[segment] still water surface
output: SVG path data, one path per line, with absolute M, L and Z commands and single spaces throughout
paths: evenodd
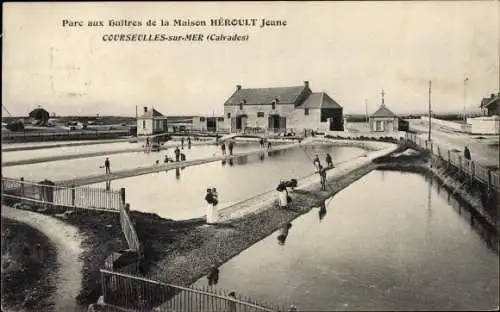
M 15 178 L 23 177 L 27 180 L 33 180 L 38 181 L 47 178 L 53 180 L 69 179 L 77 177 L 104 173 L 105 169 L 101 168 L 104 164 L 106 156 L 89 157 L 40 163 L 1 168 L 4 176 Z M 174 157 L 174 147 L 167 150 L 156 152 L 147 153 L 141 152 L 134 152 L 109 155 L 112 172 L 118 170 L 131 169 L 140 166 L 149 166 L 154 164 L 158 159 L 161 164 L 167 154 L 170 157 Z M 77 154 L 84 151 L 89 152 L 89 147 L 95 151 L 107 151 L 130 147 L 140 147 L 140 144 L 134 143 L 123 142 L 117 143 L 87 146 L 69 147 L 63 147 L 68 152 L 54 151 L 64 149 L 60 148 L 32 151 L 26 151 L 2 153 L 2 157 L 10 155 L 9 160 L 17 160 L 29 158 L 40 157 L 37 153 L 46 153 L 45 156 L 71 154 Z M 216 153 L 220 156 L 220 151 L 216 145 L 197 145 L 189 149 L 185 148 L 182 152 L 186 154 L 186 159 L 190 160 L 209 157 Z M 234 151 L 239 152 L 251 149 L 254 149 L 259 145 L 246 143 L 238 143 Z M 10 154 L 20 154 L 19 158 L 14 157 Z
M 470 215 L 461 216 L 463 208 L 455 209 L 447 198 L 447 192 L 418 174 L 385 171 L 373 171 L 334 196 L 327 204 L 322 214 L 318 207 L 295 220 L 282 246 L 277 239 L 279 231 L 262 240 L 220 267 L 219 278 L 216 287 L 236 291 L 253 298 L 286 306 L 293 304 L 301 310 L 471 310 L 499 308 L 499 255 L 492 251 L 471 226 Z M 193 286 L 207 286 L 207 277 L 196 282 Z
M 225 207 L 236 202 L 241 201 L 267 191 L 274 190 L 281 179 L 299 178 L 312 173 L 314 168 L 309 158 L 318 153 L 322 161 L 326 152 L 331 154 L 334 163 L 349 160 L 365 154 L 365 150 L 355 147 L 320 146 L 316 147 L 298 148 L 275 152 L 261 160 L 258 155 L 243 157 L 234 160 L 233 164 L 217 162 L 180 169 L 177 175 L 175 170 L 144 175 L 116 180 L 112 181 L 110 185 L 112 189 L 126 188 L 126 200 L 131 206 L 131 210 L 156 213 L 163 217 L 177 220 L 201 217 L 205 215 L 206 204 L 204 200 L 205 192 L 208 187 L 216 187 L 219 194 L 219 208 Z M 105 187 L 105 183 L 99 183 L 91 186 Z

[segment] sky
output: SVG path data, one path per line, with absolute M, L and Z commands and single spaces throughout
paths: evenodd
M 468 111 L 476 109 L 482 98 L 499 92 L 500 84 L 499 61 L 500 56 L 499 1 L 481 1 L 301 2 L 253 2 L 125 3 L 3 3 L 2 115 L 7 115 L 5 108 L 14 116 L 24 116 L 39 105 L 58 115 L 121 115 L 134 116 L 136 107 L 153 107 L 166 115 L 223 115 L 223 104 L 239 84 L 244 88 L 299 86 L 307 80 L 313 92 L 326 92 L 342 106 L 345 114 L 365 113 L 365 102 L 370 114 L 377 109 L 381 101 L 381 90 L 385 89 L 385 104 L 396 113 L 426 112 L 428 105 L 428 81 L 432 80 L 432 106 L 434 112 L 463 112 L 465 102 Z M 82 21 L 124 19 L 145 21 L 184 19 L 211 21 L 220 18 L 287 20 L 287 26 L 265 27 L 107 27 L 62 27 L 63 20 Z M 183 35 L 191 33 L 249 35 L 245 42 L 102 42 L 102 35 L 122 33 Z M 469 78 L 464 89 L 464 77 Z

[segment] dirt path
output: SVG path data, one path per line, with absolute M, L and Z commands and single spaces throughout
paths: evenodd
M 77 308 L 76 298 L 80 291 L 82 278 L 82 270 L 83 264 L 80 258 L 82 250 L 80 246 L 83 239 L 80 233 L 76 228 L 57 219 L 41 214 L 29 211 L 21 210 L 2 205 L 1 216 L 24 223 L 36 229 L 46 235 L 54 244 L 57 250 L 57 259 L 59 263 L 59 271 L 57 275 L 56 291 L 53 296 L 55 307 L 55 311 L 75 311 Z

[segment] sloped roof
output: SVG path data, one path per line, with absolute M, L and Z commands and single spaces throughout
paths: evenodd
M 383 104 L 370 116 L 373 117 L 397 117 L 397 115 L 395 114 L 390 110 Z
M 238 90 L 225 102 L 224 106 L 228 106 L 239 105 L 244 99 L 247 105 L 253 105 L 270 104 L 274 99 L 278 99 L 280 104 L 294 104 L 302 93 L 309 87 L 302 86 L 297 86 L 295 87 L 288 87 L 266 88 L 247 88 Z
M 498 103 L 499 99 L 499 95 L 497 94 L 492 100 L 490 97 L 489 102 L 486 103 L 484 107 L 488 107 L 494 103 Z
M 142 115 L 141 118 L 144 119 L 148 119 L 157 117 L 161 117 L 166 118 L 165 116 L 155 109 L 154 108 L 150 110 L 149 110 Z
M 297 107 L 298 108 L 302 109 L 304 108 L 317 109 L 322 108 L 339 109 L 343 108 L 340 105 L 325 93 L 323 92 L 317 92 L 310 94 L 308 98 L 304 101 L 305 102 Z

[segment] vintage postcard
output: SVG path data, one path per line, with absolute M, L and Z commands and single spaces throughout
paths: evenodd
M 498 201 L 500 190 L 499 151 L 500 117 L 500 1 L 478 1 L 130 2 L 9 2 L 3 3 L 2 60 L 2 230 L 1 311 L 231 311 L 328 311 L 499 310 Z

